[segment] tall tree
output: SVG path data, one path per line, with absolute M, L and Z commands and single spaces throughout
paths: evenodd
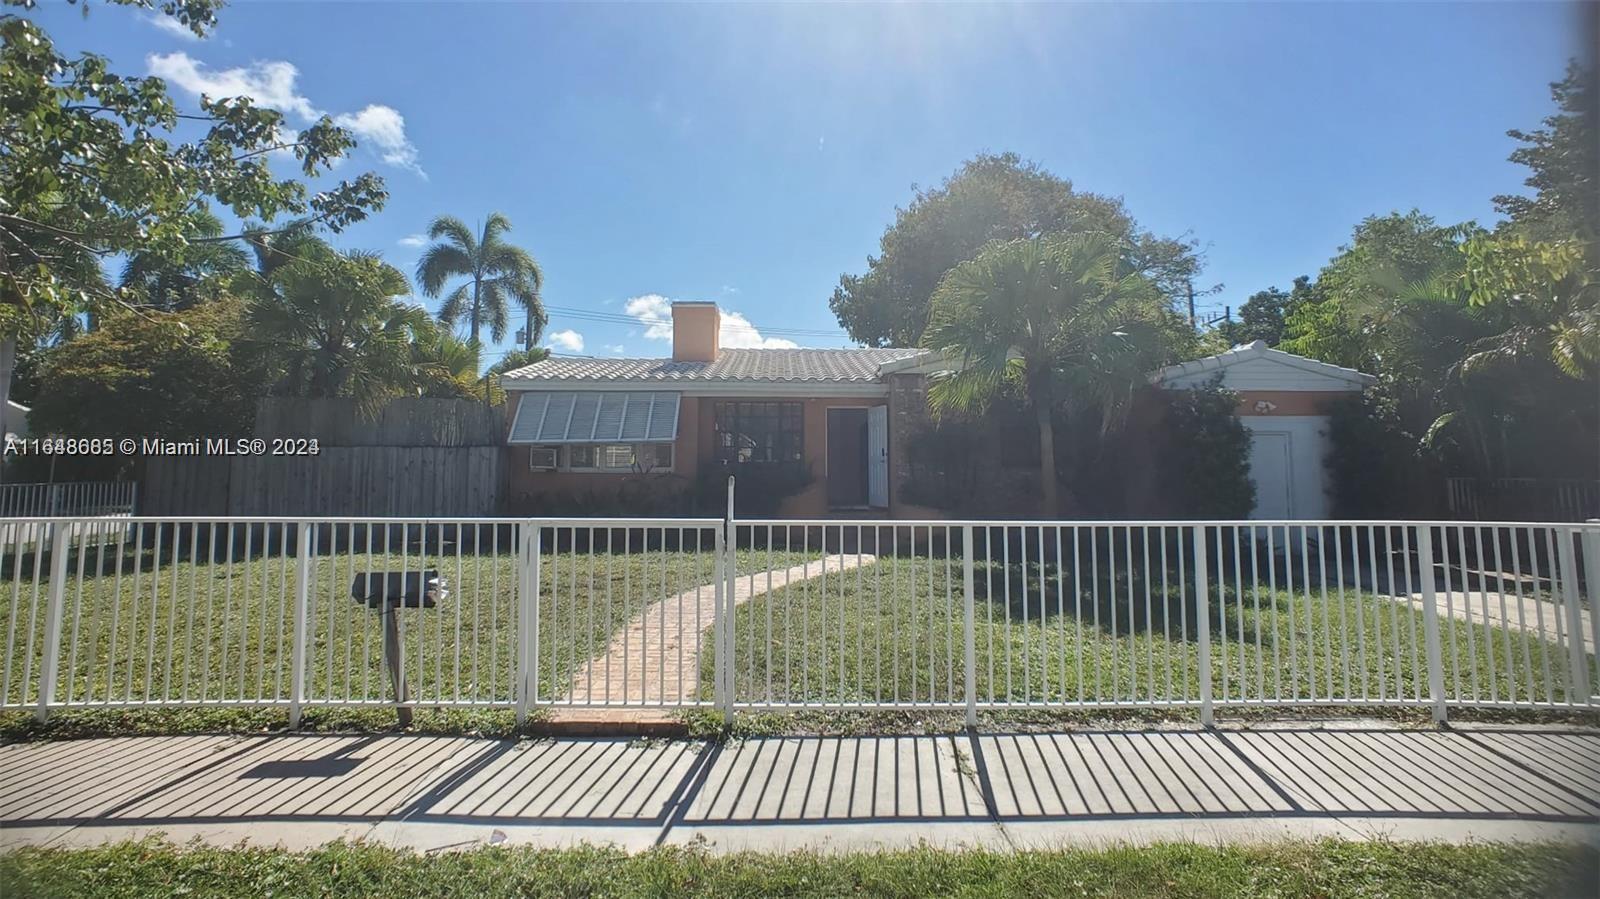
M 431 327 L 425 311 L 397 300 L 410 291 L 404 275 L 372 253 L 335 253 L 325 247 L 277 267 L 249 307 L 247 322 L 251 345 L 273 366 L 279 393 L 298 397 L 354 397 L 364 412 L 374 411 L 390 398 L 413 390 L 416 380 L 411 344 L 415 334 Z
M 944 352 L 957 369 L 930 385 L 929 400 L 934 413 L 981 410 L 1005 388 L 1019 389 L 1038 425 L 1042 513 L 1049 518 L 1060 513 L 1054 420 L 1059 407 L 1069 428 L 1086 412 L 1098 412 L 1102 432 L 1110 428 L 1144 380 L 1144 373 L 1159 354 L 1153 329 L 1139 314 L 1156 290 L 1149 279 L 1131 269 L 1114 241 L 1102 234 L 1075 234 L 1060 238 L 1039 237 L 994 243 L 949 271 L 934 291 L 924 346 Z
M 895 221 L 882 235 L 879 255 L 868 257 L 866 273 L 842 275 L 829 303 L 832 310 L 852 339 L 870 346 L 918 346 L 928 322 L 932 294 L 946 273 L 994 240 L 1032 238 L 1051 233 L 1102 232 L 1116 236 L 1118 252 L 1126 266 L 1145 274 L 1172 303 L 1184 297 L 1201 264 L 1189 241 L 1161 238 L 1140 230 L 1118 200 L 1073 190 L 1073 184 L 1012 153 L 998 155 L 982 154 L 970 160 L 935 189 L 916 189 L 909 206 L 897 210 Z
M 0 174 L 0 407 L 8 396 L 17 339 L 32 339 L 55 324 L 116 303 L 119 297 L 98 278 L 82 278 L 81 257 L 100 259 L 135 251 L 162 258 L 178 258 L 196 242 L 222 242 L 243 236 L 205 232 L 205 200 L 213 199 L 236 215 L 270 222 L 281 216 L 302 216 L 337 231 L 382 206 L 387 195 L 381 179 L 369 173 L 312 194 L 301 180 L 275 177 L 265 158 L 273 150 L 293 154 L 306 178 L 322 175 L 355 144 L 350 134 L 326 117 L 294 134 L 285 130 L 279 112 L 260 108 L 247 98 L 202 98 L 198 112 L 182 114 L 160 78 L 123 76 L 111 71 L 106 58 L 91 54 L 70 57 L 58 52 L 48 34 L 32 20 L 10 13 L 0 15 L 0 90 L 5 114 L 0 119 Z M 202 37 L 214 26 L 222 0 L 107 0 L 114 5 L 142 7 L 171 17 Z M 178 133 L 197 129 L 199 138 L 185 142 Z M 8 5 L 30 8 L 33 0 L 8 0 Z
M 439 216 L 430 224 L 429 238 L 438 242 L 426 249 L 416 268 L 416 279 L 424 295 L 436 299 L 453 279 L 466 278 L 445 296 L 438 313 L 439 320 L 453 327 L 460 318 L 466 318 L 471 342 L 478 345 L 481 328 L 487 325 L 495 343 L 503 339 L 508 326 L 509 304 L 513 301 L 527 310 L 530 328 L 526 343 L 536 343 L 548 320 L 540 296 L 543 280 L 542 270 L 531 254 L 503 239 L 512 226 L 505 216 L 497 212 L 488 215 L 477 235 L 455 216 Z
M 175 256 L 162 256 L 141 251 L 130 254 L 124 264 L 119 281 L 121 287 L 132 292 L 131 302 L 167 311 L 181 310 L 217 296 L 227 278 L 248 268 L 250 253 L 237 243 L 214 240 L 225 233 L 222 222 L 206 209 L 195 221 L 197 239 Z
M 1534 190 L 1534 196 L 1504 195 L 1493 198 L 1498 211 L 1509 216 L 1513 225 L 1539 240 L 1577 239 L 1586 246 L 1591 266 L 1600 267 L 1600 163 L 1600 130 L 1593 119 L 1599 112 L 1595 69 L 1571 61 L 1562 80 L 1549 85 L 1557 111 L 1543 120 L 1544 127 L 1528 132 L 1513 128 L 1506 133 L 1521 144 L 1509 156 L 1510 161 L 1527 166 L 1530 171 L 1525 184 Z

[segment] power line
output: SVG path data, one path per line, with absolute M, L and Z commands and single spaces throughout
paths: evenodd
M 641 318 L 620 313 L 610 313 L 578 308 L 547 305 L 546 310 L 554 314 L 582 321 L 636 325 L 671 325 L 670 319 L 656 318 Z M 735 330 L 787 336 L 832 337 L 844 336 L 841 329 L 817 329 L 759 326 L 752 323 L 746 324 L 723 322 L 723 327 Z

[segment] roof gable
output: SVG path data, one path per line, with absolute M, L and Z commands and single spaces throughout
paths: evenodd
M 1209 382 L 1220 376 L 1224 387 L 1235 390 L 1344 391 L 1358 390 L 1376 382 L 1374 376 L 1351 369 L 1270 348 L 1260 340 L 1215 355 L 1169 366 L 1150 375 L 1152 383 L 1175 387 L 1190 387 Z

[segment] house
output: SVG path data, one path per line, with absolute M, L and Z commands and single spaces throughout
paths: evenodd
M 713 302 L 679 302 L 672 305 L 672 354 L 670 358 L 552 358 L 506 373 L 501 380 L 512 413 L 508 431 L 508 513 L 538 513 L 541 497 L 621 491 L 624 482 L 646 474 L 672 474 L 691 481 L 749 465 L 804 472 L 810 482 L 781 502 L 778 514 L 787 517 L 822 517 L 854 512 L 872 516 L 910 517 L 921 512 L 897 501 L 895 485 L 904 478 L 899 435 L 926 416 L 925 373 L 936 366 L 933 355 L 918 349 L 769 349 L 725 348 L 720 345 L 721 313 Z
M 1324 460 L 1328 451 L 1328 404 L 1339 399 L 1357 395 L 1377 380 L 1372 375 L 1271 348 L 1260 340 L 1215 355 L 1170 366 L 1150 375 L 1152 382 L 1166 389 L 1184 389 L 1215 383 L 1240 395 L 1235 414 L 1251 434 L 1250 467 L 1257 502 L 1251 518 L 1268 520 L 1323 519 L 1328 517 L 1327 476 Z

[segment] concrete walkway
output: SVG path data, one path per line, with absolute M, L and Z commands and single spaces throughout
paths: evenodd
M 699 697 L 700 654 L 710 639 L 715 603 L 715 588 L 708 584 L 651 603 L 616 634 L 606 652 L 576 672 L 566 698 L 574 702 L 630 704 L 674 703 Z M 874 563 L 877 559 L 871 554 L 833 554 L 786 569 L 736 577 L 732 597 L 736 606 L 762 594 L 817 577 Z M 557 708 L 552 711 L 551 720 L 557 724 L 594 721 L 625 722 L 633 724 L 676 721 L 673 709 L 603 708 Z
M 1532 596 L 1518 597 L 1514 592 L 1502 593 L 1494 590 L 1448 591 L 1440 588 L 1436 593 L 1436 608 L 1441 616 L 1481 626 L 1487 624 L 1530 634 L 1553 643 L 1560 639 L 1564 646 L 1571 642 L 1566 636 L 1568 610 L 1564 605 Z M 1596 650 L 1591 610 L 1580 607 L 1578 611 L 1583 643 L 1586 651 L 1593 654 Z M 1419 610 L 1424 607 L 1421 593 L 1402 594 L 1395 599 L 1408 602 Z
M 719 746 L 687 741 L 630 742 L 613 738 L 506 741 L 417 736 L 156 737 L 31 743 L 0 746 L 0 846 L 81 846 L 164 833 L 169 839 L 307 847 L 338 838 L 370 840 L 428 851 L 501 843 L 559 846 L 581 842 L 615 844 L 632 850 L 704 839 L 715 850 L 864 849 L 911 845 L 1018 847 L 1184 839 L 1210 842 L 1322 836 L 1436 840 L 1566 839 L 1600 842 L 1600 730 L 1533 726 L 1419 732 L 1366 722 L 1328 727 L 1291 726 L 1237 730 L 1170 729 L 868 738 L 762 738 Z

